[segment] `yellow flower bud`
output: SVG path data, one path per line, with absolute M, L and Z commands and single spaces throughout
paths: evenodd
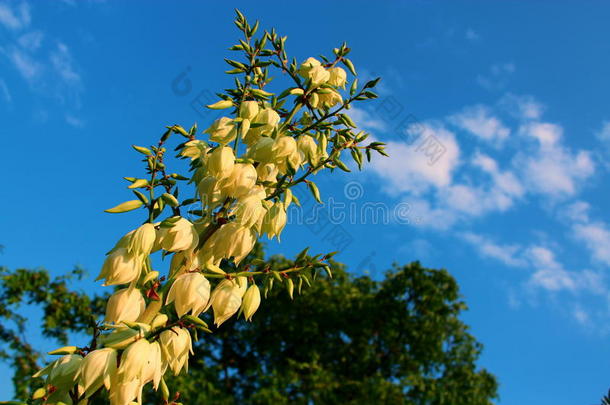
M 258 102 L 256 101 L 243 101 L 240 107 L 239 113 L 239 117 L 244 118 L 242 119 L 252 120 L 256 117 L 259 111 Z
M 222 117 L 218 119 L 207 129 L 203 132 L 210 134 L 209 141 L 217 142 L 223 145 L 227 144 L 234 140 L 237 135 L 237 126 L 235 122 L 231 119 L 226 117 Z
M 207 105 L 208 108 L 213 109 L 224 109 L 232 107 L 233 103 L 232 100 L 228 100 L 224 99 L 223 100 L 219 100 L 219 101 L 213 104 L 209 105 Z
M 235 156 L 233 150 L 229 147 L 224 147 L 222 146 L 217 148 L 209 155 L 208 162 L 208 170 L 212 176 L 216 177 L 219 181 L 223 179 L 230 175 L 233 169 L 235 162 Z
M 247 290 L 243 298 L 242 308 L 244 317 L 247 321 L 251 321 L 252 317 L 256 311 L 260 307 L 261 297 L 260 290 L 256 284 L 252 284 Z
M 198 234 L 192 223 L 183 218 L 181 218 L 170 227 L 161 227 L 157 234 L 157 242 L 161 248 L 170 252 L 174 252 L 192 249 L 196 247 L 199 239 Z
M 104 286 L 129 283 L 138 278 L 140 275 L 142 264 L 141 259 L 134 255 L 129 253 L 126 248 L 118 248 L 110 253 L 107 257 L 104 263 L 101 271 L 96 280 L 105 279 Z
M 126 288 L 117 291 L 108 299 L 105 318 L 105 322 L 111 324 L 117 324 L 124 321 L 131 322 L 135 322 L 145 310 L 145 301 L 139 289 L 135 288 Z
M 156 237 L 156 233 L 154 225 L 150 223 L 145 223 L 136 229 L 133 234 L 132 234 L 127 247 L 127 251 L 135 255 L 149 255 L 153 247 Z
M 164 361 L 169 367 L 175 375 L 179 374 L 183 367 L 188 371 L 188 363 L 189 353 L 193 355 L 192 342 L 189 331 L 186 329 L 178 327 L 174 327 L 170 330 L 163 331 L 160 335 L 159 338 L 162 348 L 163 357 Z
M 105 348 L 91 351 L 83 360 L 81 368 L 80 382 L 81 390 L 84 391 L 84 397 L 87 398 L 97 391 L 103 385 L 108 389 L 110 388 L 112 379 L 116 378 L 117 366 L 117 353 L 115 349 L 109 348 Z
M 347 77 L 345 70 L 340 67 L 332 67 L 327 70 L 330 72 L 330 77 L 327 83 L 333 86 L 338 87 L 345 88 L 346 81 Z
M 201 273 L 195 272 L 193 273 L 185 273 L 176 278 L 168 293 L 166 304 L 173 302 L 178 316 L 181 317 L 189 312 L 194 316 L 198 316 L 204 309 L 207 305 L 210 297 L 210 285 L 207 279 Z

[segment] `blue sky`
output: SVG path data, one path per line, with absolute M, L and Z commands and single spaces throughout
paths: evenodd
M 463 316 L 485 348 L 480 364 L 499 376 L 501 404 L 595 404 L 610 386 L 610 299 L 607 274 L 610 263 L 610 215 L 607 210 L 610 140 L 610 79 L 609 6 L 598 1 L 579 7 L 577 2 L 310 2 L 297 11 L 278 2 L 236 3 L 247 16 L 288 36 L 288 50 L 300 60 L 330 51 L 344 40 L 352 47 L 352 59 L 363 77 L 383 76 L 378 101 L 351 111 L 356 122 L 388 145 L 389 159 L 376 159 L 364 172 L 317 177 L 327 206 L 336 206 L 346 217 L 339 221 L 323 215 L 315 225 L 293 223 L 271 251 L 292 255 L 308 244 L 320 252 L 343 248 L 338 257 L 354 271 L 379 277 L 392 264 L 420 260 L 428 267 L 445 267 L 458 279 L 470 310 Z M 80 263 L 95 277 L 105 253 L 118 237 L 139 223 L 137 215 L 110 216 L 102 211 L 129 197 L 120 178 L 141 173 L 130 144 L 150 145 L 168 124 L 207 126 L 215 115 L 196 107 L 211 94 L 231 84 L 223 60 L 238 35 L 232 24 L 233 6 L 185 1 L 170 6 L 170 2 L 66 1 L 0 2 L 0 169 L 4 175 L 0 211 L 0 244 L 5 246 L 0 263 L 12 268 L 45 266 L 57 275 Z M 101 288 L 87 281 L 82 288 Z M 1 392 L 11 390 L 3 381 Z M 372 209 L 379 214 L 374 224 Z

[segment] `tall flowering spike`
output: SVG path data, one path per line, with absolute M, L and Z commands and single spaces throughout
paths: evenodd
M 106 309 L 105 322 L 111 324 L 117 324 L 125 321 L 130 322 L 135 322 L 145 310 L 145 301 L 139 289 L 135 288 L 126 288 L 117 291 L 109 298 Z
M 233 170 L 235 162 L 235 156 L 232 148 L 224 146 L 220 146 L 213 151 L 209 156 L 208 161 L 208 169 L 211 175 L 220 180 L 221 180 L 229 176 Z
M 226 117 L 221 117 L 214 122 L 204 133 L 210 134 L 210 138 L 209 138 L 212 142 L 216 142 L 225 145 L 229 143 L 234 140 L 237 135 L 237 126 L 233 119 Z
M 149 255 L 153 247 L 156 237 L 156 233 L 154 225 L 150 223 L 145 223 L 135 230 L 131 236 L 127 247 L 127 251 L 132 254 L 137 256 L 142 255 Z
M 90 352 L 83 360 L 81 368 L 80 385 L 81 389 L 84 393 L 85 398 L 89 397 L 104 385 L 106 389 L 110 389 L 111 381 L 116 378 L 117 366 L 117 350 L 110 348 L 104 348 Z
M 178 327 L 174 327 L 170 330 L 163 331 L 160 335 L 159 340 L 161 344 L 164 362 L 172 371 L 177 376 L 184 367 L 188 372 L 188 363 L 189 353 L 193 354 L 191 335 L 187 329 Z
M 184 218 L 180 218 L 171 227 L 167 228 L 161 227 L 157 235 L 157 240 L 161 248 L 170 252 L 175 252 L 193 249 L 199 241 L 198 234 L 192 223 Z
M 105 279 L 104 286 L 107 286 L 121 284 L 126 284 L 131 282 L 139 277 L 142 267 L 142 260 L 135 255 L 128 252 L 126 248 L 118 248 L 108 255 L 104 263 L 101 271 L 96 280 Z
M 245 277 L 238 277 L 231 280 L 226 279 L 220 282 L 213 292 L 210 300 L 214 315 L 214 324 L 218 327 L 225 322 L 238 311 L 241 305 L 243 296 L 246 290 L 247 285 L 247 281 Z
M 197 272 L 193 273 L 186 273 L 179 276 L 172 285 L 168 293 L 166 305 L 174 302 L 176 311 L 179 317 L 181 317 L 189 312 L 194 316 L 198 316 L 207 306 L 210 296 L 210 285 L 207 279 L 200 273 Z
M 261 298 L 260 290 L 256 284 L 252 284 L 246 291 L 243 297 L 242 310 L 246 321 L 251 321 L 252 317 L 259 307 L 260 306 Z

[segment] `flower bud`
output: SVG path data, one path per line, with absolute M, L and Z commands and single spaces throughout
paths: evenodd
M 233 169 L 235 162 L 235 156 L 231 147 L 222 146 L 217 148 L 209 155 L 208 162 L 208 170 L 212 176 L 216 177 L 219 180 L 223 179 L 230 175 Z
M 193 273 L 186 273 L 176 278 L 168 293 L 166 304 L 173 302 L 178 316 L 181 317 L 189 312 L 194 316 L 198 316 L 204 309 L 207 305 L 210 297 L 210 285 L 207 279 L 201 273 L 195 272 Z
M 140 259 L 134 255 L 129 253 L 126 248 L 118 248 L 110 253 L 107 257 L 102 267 L 101 271 L 96 280 L 105 279 L 104 286 L 129 283 L 138 278 L 140 275 L 142 263 Z
M 240 107 L 239 113 L 239 117 L 243 118 L 244 119 L 250 120 L 250 121 L 256 117 L 259 111 L 258 102 L 256 101 L 243 101 Z
M 227 144 L 234 140 L 237 135 L 237 126 L 235 122 L 231 119 L 227 117 L 222 117 L 218 119 L 207 129 L 203 132 L 210 134 L 209 140 L 213 142 L 217 142 L 223 145 Z
M 91 351 L 83 360 L 81 368 L 80 385 L 83 392 L 84 390 L 84 397 L 87 398 L 97 391 L 103 385 L 108 389 L 110 389 L 112 379 L 116 378 L 117 366 L 117 353 L 115 349 L 109 348 L 105 348 Z
M 278 240 L 283 229 L 286 224 L 287 217 L 285 209 L 283 203 L 279 202 L 274 203 L 265 216 L 263 222 L 262 229 L 262 233 L 266 233 L 269 239 L 274 238 L 272 237 L 277 236 Z
M 187 250 L 196 247 L 198 240 L 198 234 L 193 225 L 193 224 L 184 218 L 181 218 L 168 228 L 161 227 L 157 235 L 157 242 L 161 248 L 167 251 L 172 252 Z
M 260 306 L 261 298 L 260 290 L 256 284 L 252 284 L 247 290 L 243 298 L 242 308 L 244 317 L 247 321 L 251 321 L 253 315 Z
M 135 230 L 130 239 L 127 251 L 135 255 L 149 255 L 153 247 L 155 241 L 156 233 L 154 225 L 150 223 L 145 223 Z
M 105 322 L 111 324 L 117 324 L 124 321 L 131 322 L 135 322 L 145 310 L 145 301 L 139 289 L 135 288 L 126 288 L 116 291 L 108 300 L 106 310 Z
M 178 375 L 183 367 L 188 371 L 188 363 L 189 353 L 193 355 L 192 342 L 189 331 L 186 329 L 178 327 L 174 327 L 170 330 L 167 330 L 162 332 L 159 337 L 159 340 L 162 346 L 163 359 L 175 375 Z
M 231 280 L 226 279 L 220 282 L 213 292 L 211 299 L 211 305 L 213 309 L 215 325 L 218 327 L 236 313 L 241 306 L 242 298 L 245 292 L 247 284 L 247 281 L 245 277 L 238 277 Z
M 345 88 L 346 81 L 347 77 L 345 70 L 340 67 L 332 67 L 328 69 L 330 77 L 327 83 L 333 86 L 338 87 Z

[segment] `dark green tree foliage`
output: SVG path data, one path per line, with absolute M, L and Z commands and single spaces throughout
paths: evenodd
M 72 281 L 81 279 L 84 274 L 82 269 L 77 268 L 62 276 L 52 278 L 46 270 L 40 269 L 36 270 L 22 269 L 11 271 L 4 267 L 0 267 L 0 357 L 9 363 L 14 369 L 13 383 L 16 397 L 24 400 L 31 394 L 32 389 L 42 385 L 42 380 L 34 380 L 30 378 L 40 367 L 41 353 L 26 340 L 27 330 L 40 329 L 43 336 L 61 344 L 66 344 L 68 333 L 89 330 L 94 326 L 96 317 L 103 312 L 106 299 L 98 297 L 92 298 L 82 292 L 71 290 L 69 285 Z M 39 319 L 28 319 L 21 314 L 25 305 L 34 305 L 42 310 L 42 325 L 38 325 Z
M 381 282 L 366 276 L 351 276 L 339 263 L 332 263 L 333 279 L 321 275 L 291 301 L 286 290 L 277 282 L 251 323 L 231 320 L 212 334 L 200 335 L 189 365 L 189 374 L 171 378 L 167 385 L 181 392 L 177 402 L 192 404 L 373 404 L 425 404 L 468 405 L 491 404 L 497 393 L 497 382 L 492 374 L 475 366 L 482 348 L 458 317 L 466 307 L 460 297 L 457 283 L 446 270 L 426 269 L 416 262 L 402 267 L 394 267 Z M 18 319 L 17 314 L 6 308 L 23 300 L 42 305 L 45 312 L 45 336 L 63 339 L 67 330 L 78 330 L 82 324 L 90 324 L 89 314 L 103 314 L 102 301 L 67 290 L 64 278 L 50 281 L 46 272 L 21 270 L 4 275 L 0 305 L 3 318 Z M 11 361 L 16 371 L 15 382 L 18 396 L 23 399 L 27 391 L 19 382 L 36 368 L 37 354 L 19 337 L 19 333 L 3 327 L 2 340 L 12 345 Z M 273 257 L 273 268 L 285 267 L 290 261 L 281 257 Z

